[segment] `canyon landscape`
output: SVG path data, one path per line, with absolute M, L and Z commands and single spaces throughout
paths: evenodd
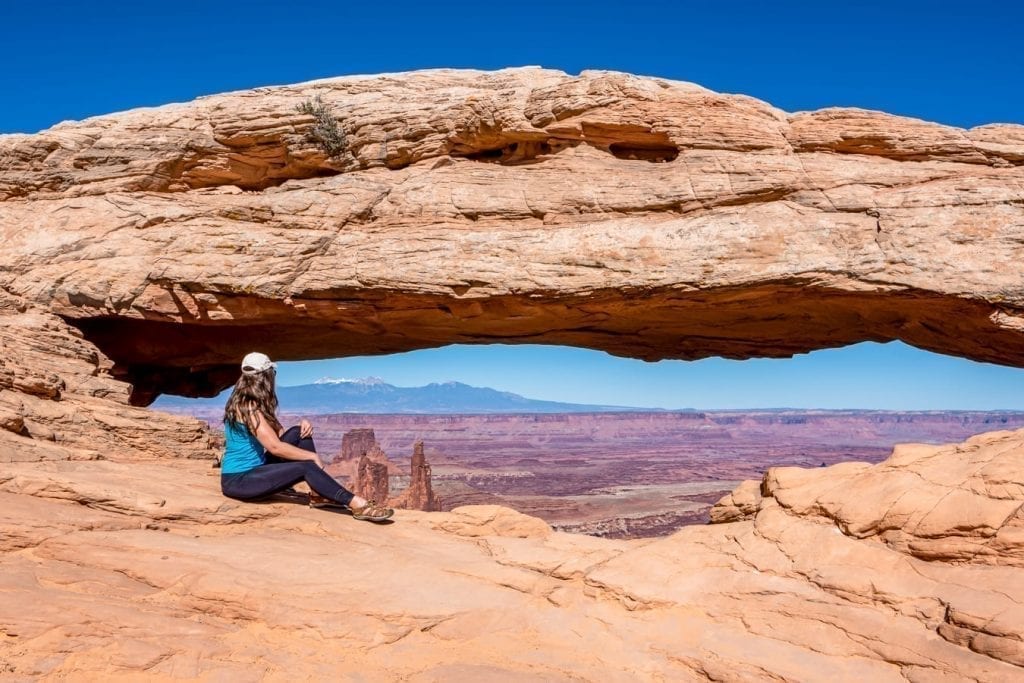
M 579 468 L 590 490 L 658 485 L 664 467 L 712 472 L 733 487 L 710 507 L 708 520 L 653 538 L 604 538 L 566 531 L 500 504 L 465 504 L 443 511 L 397 510 L 391 524 L 360 523 L 343 512 L 309 508 L 300 496 L 246 504 L 221 496 L 216 466 L 222 440 L 203 420 L 147 408 L 161 393 L 213 397 L 239 377 L 239 359 L 256 345 L 279 361 L 380 354 L 458 343 L 545 343 L 582 346 L 638 359 L 779 357 L 863 341 L 902 341 L 920 348 L 1005 365 L 1024 366 L 1024 126 L 1003 124 L 963 129 L 856 108 L 789 113 L 749 96 L 718 94 L 695 84 L 613 72 L 524 68 L 493 71 L 434 70 L 266 87 L 63 123 L 36 134 L 0 136 L 0 676 L 12 680 L 317 680 L 341 675 L 366 680 L 1012 681 L 1024 670 L 1024 431 L 977 415 L 911 416 L 956 443 L 881 445 L 901 431 L 875 415 L 669 413 L 620 416 L 615 454 L 591 455 L 585 437 L 615 424 L 616 415 L 578 416 L 557 443 L 558 460 L 536 458 L 539 417 L 475 416 L 510 438 L 497 466 L 481 443 L 463 442 L 429 420 L 388 433 L 391 418 L 320 424 L 342 444 L 346 431 L 371 428 L 398 474 L 409 471 L 409 506 L 427 506 L 425 476 L 452 484 L 439 494 L 442 508 L 461 494 L 515 497 L 492 489 L 513 466 L 550 486 L 575 487 L 552 470 Z M 795 462 L 710 463 L 683 452 L 672 465 L 630 442 L 634 434 L 705 434 L 717 450 L 734 430 L 780 435 L 808 432 Z M 391 469 L 358 451 L 368 486 Z M 705 505 L 723 489 L 659 493 Z M 830 458 L 819 448 L 823 432 L 837 432 Z
M 639 538 L 667 535 L 688 524 L 707 524 L 712 506 L 746 480 L 760 480 L 771 466 L 827 467 L 842 462 L 878 463 L 888 457 L 896 443 L 954 443 L 980 432 L 1024 427 L 1024 413 L 893 413 L 866 411 L 696 411 L 692 412 L 528 415 L 324 415 L 312 417 L 322 449 L 330 459 L 341 432 L 372 424 L 376 439 L 394 462 L 394 489 L 407 487 L 412 442 L 422 440 L 432 469 L 432 489 L 442 501 L 438 509 L 447 510 L 470 504 L 502 505 L 546 521 L 555 529 L 612 538 Z
M 515 414 L 283 414 L 288 424 L 307 417 L 314 424 L 317 443 L 330 472 L 360 495 L 385 500 L 384 490 L 402 491 L 409 483 L 413 443 L 423 443 L 432 470 L 431 489 L 440 498 L 435 509 L 448 510 L 467 504 L 497 504 L 540 518 L 556 529 L 612 538 L 637 538 L 666 535 L 688 524 L 707 524 L 712 505 L 745 480 L 761 478 L 770 466 L 823 467 L 850 461 L 876 463 L 884 460 L 898 443 L 955 443 L 980 432 L 1024 427 L 1024 412 L 931 411 L 927 412 L 764 410 L 760 411 L 671 411 Z M 213 401 L 171 403 L 170 411 L 202 419 L 219 431 L 223 412 Z M 363 452 L 386 467 L 374 485 L 359 485 L 358 464 Z M 391 484 L 380 484 L 386 475 Z

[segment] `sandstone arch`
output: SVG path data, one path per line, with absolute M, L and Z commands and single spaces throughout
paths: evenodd
M 900 339 L 938 351 L 1023 366 L 1024 127 L 987 126 L 967 131 L 852 109 L 788 115 L 750 98 L 718 95 L 688 84 L 605 73 L 564 74 L 531 69 L 490 73 L 448 71 L 328 81 L 240 93 L 58 126 L 35 136 L 0 136 L 0 479 L 7 670 L 29 675 L 150 673 L 199 676 L 252 668 L 250 654 L 269 632 L 291 636 L 283 671 L 312 678 L 337 665 L 338 649 L 353 656 L 353 670 L 383 671 L 392 677 L 494 671 L 494 653 L 513 653 L 501 670 L 538 674 L 536 654 L 552 642 L 579 643 L 583 657 L 552 659 L 550 675 L 699 677 L 810 678 L 825 670 L 858 679 L 950 676 L 999 681 L 1019 676 L 1022 654 L 1022 433 L 994 433 L 947 447 L 904 446 L 879 466 L 850 463 L 821 470 L 773 469 L 760 486 L 749 481 L 717 507 L 725 526 L 694 527 L 653 543 L 580 542 L 512 511 L 487 506 L 406 518 L 387 535 L 288 505 L 234 505 L 219 495 L 209 464 L 171 458 L 213 459 L 217 438 L 199 422 L 133 407 L 161 391 L 209 393 L 231 379 L 237 356 L 253 339 L 280 358 L 392 351 L 457 341 L 542 341 L 577 344 L 645 358 L 780 355 L 865 339 Z M 305 135 L 310 123 L 294 106 L 319 93 L 343 117 L 350 148 L 329 160 Z M 404 669 L 381 641 L 431 650 L 433 669 Z M 288 595 L 293 610 L 260 610 L 259 595 Z M 612 668 L 594 650 L 643 654 Z M 255 585 L 246 563 L 273 557 Z M 432 590 L 408 591 L 410 570 Z M 52 648 L 54 636 L 67 639 L 66 658 Z M 239 614 L 257 627 L 246 637 Z
M 354 77 L 242 92 L 60 125 L 40 134 L 0 136 L 0 288 L 23 308 L 60 315 L 110 359 L 110 373 L 133 384 L 131 402 L 145 405 L 162 391 L 207 396 L 233 381 L 238 356 L 255 344 L 282 360 L 393 352 L 452 343 L 523 342 L 579 345 L 644 359 L 779 356 L 862 341 L 899 339 L 928 350 L 1017 366 L 1024 360 L 1024 126 L 998 125 L 964 130 L 852 108 L 788 114 L 752 98 L 717 94 L 691 84 L 605 72 L 586 72 L 577 77 L 539 68 L 494 72 L 436 71 L 366 78 Z M 318 94 L 336 115 L 349 143 L 344 153 L 328 157 L 307 135 L 312 120 L 296 107 Z

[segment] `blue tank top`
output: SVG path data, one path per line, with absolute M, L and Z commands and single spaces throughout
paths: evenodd
M 221 465 L 221 474 L 234 474 L 246 472 L 258 466 L 265 464 L 265 450 L 256 437 L 252 435 L 244 423 L 228 421 L 224 423 L 225 429 L 225 450 Z

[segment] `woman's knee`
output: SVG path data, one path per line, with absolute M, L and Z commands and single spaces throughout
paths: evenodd
M 281 434 L 280 439 L 283 442 L 288 443 L 294 446 L 298 444 L 301 439 L 301 432 L 299 426 L 291 426 Z

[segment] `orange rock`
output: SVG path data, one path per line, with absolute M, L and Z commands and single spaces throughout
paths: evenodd
M 733 491 L 717 502 L 710 511 L 710 523 L 725 523 L 754 518 L 762 499 L 760 483 L 755 481 L 744 481 Z
M 563 73 L 527 68 L 493 73 L 440 71 L 269 88 L 63 124 L 39 134 L 0 137 L 0 585 L 0 675 L 14 679 L 265 678 L 324 679 L 339 672 L 386 680 L 488 679 L 683 680 L 1016 680 L 1024 667 L 1024 431 L 983 435 L 956 446 L 898 448 L 886 463 L 769 470 L 759 487 L 747 483 L 718 508 L 735 522 L 694 527 L 657 540 L 617 541 L 557 533 L 542 521 L 492 505 L 431 513 L 399 510 L 392 525 L 372 525 L 286 501 L 246 504 L 223 498 L 212 463 L 220 444 L 201 423 L 136 408 L 164 390 L 203 395 L 227 385 L 254 339 L 277 359 L 400 351 L 449 343 L 514 339 L 588 346 L 635 357 L 778 356 L 866 339 L 895 339 L 966 357 L 1024 365 L 1022 126 L 989 126 L 967 131 L 855 109 L 788 115 L 752 98 L 719 95 L 694 85 L 604 72 Z M 312 121 L 295 106 L 319 94 L 339 117 L 350 146 L 330 158 L 306 136 Z
M 131 387 L 110 376 L 111 362 L 75 329 L 56 316 L 24 303 L 0 290 L 0 345 L 4 356 L 0 371 L 0 435 L 17 436 L 31 442 L 25 448 L 39 452 L 34 444 L 48 443 L 66 447 L 52 457 L 67 458 L 83 452 L 111 460 L 146 458 L 194 458 L 215 460 L 221 440 L 197 420 L 160 413 L 128 405 Z M 20 449 L 0 451 L 0 462 L 17 457 Z
M 807 477 L 789 468 L 768 472 L 769 489 L 751 520 L 686 528 L 667 538 L 619 541 L 554 532 L 540 520 L 497 506 L 475 506 L 431 514 L 399 510 L 392 525 L 378 526 L 284 500 L 257 505 L 225 500 L 218 492 L 216 472 L 200 461 L 13 461 L 0 474 L 0 658 L 12 678 L 149 676 L 245 677 L 254 665 L 272 675 L 316 678 L 337 670 L 337 649 L 322 647 L 324 637 L 345 651 L 346 667 L 372 678 L 436 678 L 444 675 L 607 679 L 633 679 L 639 670 L 661 678 L 894 680 L 955 678 L 984 681 L 1014 680 L 1020 676 L 1024 594 L 1018 562 L 1024 539 L 1003 534 L 1017 523 L 1013 516 L 993 528 L 928 526 L 927 538 L 912 537 L 919 525 L 902 525 L 904 539 L 850 532 L 861 508 L 850 508 L 837 520 L 844 501 L 882 496 L 909 471 L 917 474 L 905 497 L 975 490 L 979 509 L 1024 499 L 1013 482 L 1021 482 L 1024 431 L 980 436 L 960 446 L 899 449 L 888 462 L 871 467 L 820 468 Z M 975 557 L 923 555 L 912 547 L 915 540 L 977 546 Z
M 385 463 L 372 459 L 364 453 L 358 460 L 357 481 L 354 493 L 366 499 L 383 502 L 388 500 L 389 494 L 389 482 L 388 467 Z
M 0 286 L 29 305 L 60 314 L 103 352 L 113 374 L 131 383 L 131 402 L 146 405 L 161 391 L 208 396 L 231 383 L 255 333 L 263 350 L 280 359 L 388 353 L 455 343 L 490 343 L 504 339 L 584 346 L 640 359 L 781 356 L 865 340 L 893 340 L 984 361 L 1024 365 L 1024 286 L 1018 276 L 1024 219 L 1024 126 L 995 125 L 966 130 L 856 108 L 789 114 L 750 97 L 717 94 L 693 84 L 594 70 L 575 76 L 531 67 L 489 72 L 439 70 L 378 77 L 349 77 L 221 95 L 61 124 L 39 134 L 0 136 L 0 236 Z M 329 154 L 309 137 L 314 119 L 297 108 L 319 96 L 348 140 L 343 152 Z M 51 374 L 24 379 L 35 394 L 60 391 Z
M 362 456 L 367 454 L 377 443 L 373 429 L 365 428 L 348 430 L 343 436 L 342 440 L 341 451 L 338 459 L 342 461 L 349 461 L 353 460 L 358 461 Z
M 409 485 L 391 504 L 398 508 L 411 510 L 430 511 L 441 510 L 440 500 L 435 497 L 432 489 L 430 464 L 426 461 L 423 442 L 419 440 L 414 443 L 410 467 Z

